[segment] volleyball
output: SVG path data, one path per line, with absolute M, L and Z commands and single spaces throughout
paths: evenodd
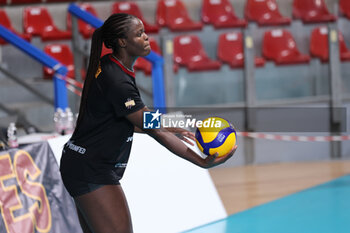
M 232 150 L 236 143 L 236 131 L 233 125 L 228 121 L 224 119 L 217 117 L 209 117 L 204 120 L 200 126 L 197 126 L 196 133 L 195 132 L 196 143 L 200 151 L 209 156 L 218 153 L 218 157 L 223 156 Z

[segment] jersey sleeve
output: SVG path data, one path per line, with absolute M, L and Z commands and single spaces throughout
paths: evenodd
M 106 95 L 107 99 L 110 101 L 113 107 L 115 113 L 118 117 L 122 117 L 137 111 L 141 109 L 145 106 L 141 99 L 139 92 L 137 88 L 132 82 L 128 81 L 124 81 L 120 82 L 114 82 L 109 84 L 111 85 L 107 88 Z
M 118 81 L 109 79 L 108 81 L 104 79 L 103 86 L 104 92 L 107 99 L 112 105 L 115 113 L 117 117 L 122 117 L 137 111 L 145 106 L 141 99 L 140 94 L 135 84 L 130 81 L 124 80 L 120 80 Z

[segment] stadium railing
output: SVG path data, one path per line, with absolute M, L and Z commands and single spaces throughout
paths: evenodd
M 28 42 L 7 29 L 0 24 L 0 35 L 3 39 L 34 59 L 44 65 L 54 70 L 55 71 L 54 78 L 54 103 L 55 109 L 61 108 L 62 109 L 66 109 L 68 106 L 67 88 L 66 90 L 65 81 L 61 78 L 66 76 L 67 68 L 55 59 L 46 54 L 45 53 Z

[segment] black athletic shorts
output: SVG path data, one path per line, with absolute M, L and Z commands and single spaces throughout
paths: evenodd
M 84 181 L 61 174 L 61 175 L 64 185 L 71 196 L 74 198 L 93 191 L 107 184 L 99 184 L 91 183 Z M 115 183 L 115 185 L 119 185 L 121 183 L 117 182 L 119 183 Z

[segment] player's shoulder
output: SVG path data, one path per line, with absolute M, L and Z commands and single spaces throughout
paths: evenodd
M 118 65 L 115 64 L 110 58 L 110 54 L 106 54 L 108 55 L 103 56 L 100 61 L 100 75 L 96 78 L 101 82 L 114 83 L 118 83 L 127 81 L 128 80 L 127 76 Z
M 100 65 L 103 72 L 107 73 L 111 73 L 115 75 L 124 74 L 124 73 L 121 68 L 112 61 L 111 56 L 112 55 L 108 54 L 104 56 L 100 59 Z

